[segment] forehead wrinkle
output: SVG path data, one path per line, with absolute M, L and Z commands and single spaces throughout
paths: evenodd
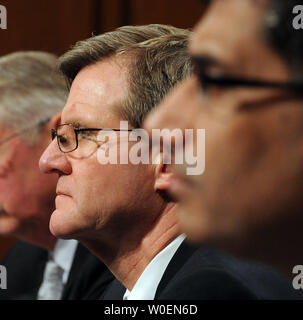
M 92 127 L 109 126 L 111 122 L 116 120 L 117 116 L 114 108 L 111 110 L 107 108 L 105 110 L 99 109 L 95 106 L 84 103 L 74 103 L 73 105 L 67 106 L 62 114 L 61 119 L 61 124 L 66 123 L 71 124 L 76 127 Z M 85 109 L 85 112 L 82 111 Z
M 106 58 L 92 65 L 87 66 L 81 70 L 75 79 L 77 91 L 82 95 L 86 95 L 93 102 L 100 102 L 113 105 L 119 103 L 122 96 L 127 96 L 129 85 L 128 77 L 129 73 L 129 59 L 126 59 L 125 55 Z M 112 92 L 110 96 L 107 95 L 108 92 Z
M 116 124 L 117 119 L 121 119 L 117 115 L 116 109 L 121 107 L 123 100 L 126 99 L 128 91 L 128 75 L 129 69 L 124 57 L 105 59 L 95 64 L 83 68 L 78 74 L 73 82 L 68 99 L 67 103 L 63 111 L 62 116 L 64 122 L 74 122 L 79 123 L 85 127 L 101 126 L 110 127 L 113 122 Z
M 90 105 L 86 103 L 74 103 L 66 106 L 63 111 L 61 117 L 61 123 L 67 123 L 81 125 L 82 125 L 83 120 L 85 122 L 89 122 L 93 120 L 94 119 L 93 115 L 89 112 L 81 113 L 81 109 L 86 108 L 86 109 L 90 107 Z M 81 115 L 81 117 L 78 116 L 79 112 L 77 112 L 77 109 L 80 109 Z M 64 118 L 64 121 L 62 121 L 62 118 Z
M 96 126 L 97 120 L 96 122 L 96 117 L 90 114 L 86 114 L 86 115 L 82 117 L 70 115 L 72 116 L 67 116 L 64 121 L 61 121 L 61 124 L 70 124 L 74 127 L 76 128 L 85 127 L 92 127 Z

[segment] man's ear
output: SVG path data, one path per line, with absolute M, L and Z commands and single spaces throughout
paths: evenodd
M 158 155 L 155 173 L 155 180 L 154 189 L 157 191 L 166 191 L 168 188 L 170 184 L 171 178 L 172 180 L 173 174 L 171 168 L 171 164 L 165 164 L 164 162 L 164 158 L 162 152 Z

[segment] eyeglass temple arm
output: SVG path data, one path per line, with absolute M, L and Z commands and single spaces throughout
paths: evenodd
M 249 86 L 261 88 L 271 88 L 269 87 L 275 88 L 286 89 L 295 91 L 303 94 L 303 84 L 296 82 L 267 82 L 254 79 L 245 79 L 228 77 L 218 78 L 211 77 L 204 75 L 204 80 L 206 84 L 218 84 L 218 85 L 227 87 L 232 86 L 240 86 L 242 87 Z

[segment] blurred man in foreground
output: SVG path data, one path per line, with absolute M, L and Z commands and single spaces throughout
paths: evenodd
M 49 231 L 49 219 L 54 207 L 55 193 L 57 180 L 56 176 L 46 176 L 41 173 L 38 166 L 39 158 L 50 141 L 49 132 L 52 127 L 56 126 L 67 95 L 65 82 L 56 71 L 57 58 L 51 54 L 40 52 L 18 52 L 0 58 L 0 215 L 0 235 L 14 236 L 20 240 L 10 252 L 3 262 L 7 269 L 8 281 L 6 290 L 0 290 L 0 299 L 72 299 L 97 298 L 102 291 L 103 281 L 107 282 L 106 273 L 107 268 L 85 248 L 74 241 L 57 240 Z
M 104 262 L 123 286 L 116 280 L 101 298 L 105 299 L 147 300 L 160 299 L 232 299 L 291 298 L 290 282 L 282 280 L 281 276 L 263 266 L 246 263 L 207 247 L 199 249 L 188 244 L 179 230 L 176 217 L 177 203 L 167 194 L 167 187 L 172 176 L 170 166 L 164 163 L 162 152 L 157 152 L 157 162 L 142 161 L 150 152 L 144 148 L 147 139 L 140 135 L 141 148 L 132 153 L 144 117 L 178 81 L 187 77 L 193 71 L 187 52 L 188 31 L 164 25 L 124 26 L 114 31 L 79 42 L 60 59 L 60 68 L 71 85 L 68 101 L 61 115 L 61 124 L 52 133 L 54 140 L 45 151 L 40 160 L 40 168 L 46 173 L 55 173 L 59 175 L 57 187 L 56 208 L 51 217 L 50 230 L 56 237 L 75 238 L 82 242 Z M 126 128 L 121 128 L 121 121 L 127 122 Z M 134 163 L 131 159 L 138 156 L 140 161 Z M 111 153 L 114 157 L 108 162 Z
M 179 219 L 183 229 L 193 240 L 203 243 L 211 243 L 237 254 L 272 264 L 290 275 L 295 265 L 302 263 L 301 254 L 301 228 L 303 224 L 303 155 L 302 151 L 303 133 L 303 102 L 302 98 L 303 86 L 302 78 L 303 72 L 303 36 L 302 31 L 295 30 L 292 23 L 295 16 L 292 11 L 298 1 L 270 0 L 257 1 L 235 0 L 213 0 L 210 4 L 206 14 L 196 26 L 188 48 L 195 66 L 195 75 L 178 87 L 146 121 L 146 128 L 206 128 L 206 170 L 202 176 L 186 176 L 184 167 L 176 166 L 179 177 L 170 183 L 170 193 L 180 201 Z

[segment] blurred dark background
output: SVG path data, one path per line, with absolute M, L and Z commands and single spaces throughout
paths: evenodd
M 60 55 L 69 49 L 76 41 L 88 38 L 92 35 L 110 31 L 122 25 L 137 25 L 153 23 L 169 24 L 180 28 L 192 28 L 201 15 L 203 8 L 199 0 L 155 0 L 149 1 L 141 0 L 22 0 L 0 0 L 0 4 L 5 6 L 7 10 L 7 30 L 0 30 L 0 55 L 22 50 L 41 50 L 51 52 Z M 0 237 L 0 261 L 10 247 L 14 244 L 14 239 Z
M 0 41 L 1 45 L 0 50 L 1 55 L 18 50 L 43 50 L 55 53 L 60 55 L 70 48 L 76 41 L 90 37 L 92 33 L 97 34 L 112 30 L 120 26 L 129 24 L 134 25 L 153 23 L 157 23 L 170 24 L 178 27 L 187 28 L 191 28 L 201 15 L 202 7 L 199 0 L 154 0 L 152 1 L 140 0 L 31 0 L 0 0 L 1 5 L 6 6 L 8 15 L 8 30 L 0 30 Z

